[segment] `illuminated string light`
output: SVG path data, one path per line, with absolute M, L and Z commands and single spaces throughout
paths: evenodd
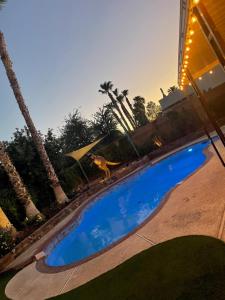
M 194 30 L 190 30 L 189 32 L 191 36 L 194 34 Z
M 202 77 L 199 77 L 199 80 L 202 80 Z
M 188 44 L 191 44 L 192 43 L 192 39 L 190 37 L 188 40 Z
M 211 70 L 210 69 L 209 74 L 213 74 L 213 71 Z
M 186 48 L 187 53 L 189 50 L 190 52 L 190 47 L 188 45 Z
M 193 24 L 194 23 L 198 20 L 197 19 L 196 16 L 192 16 L 191 20 Z
M 193 0 L 193 2 L 196 6 L 199 2 L 199 0 Z
M 189 55 L 185 55 L 185 58 L 188 59 L 189 57 Z

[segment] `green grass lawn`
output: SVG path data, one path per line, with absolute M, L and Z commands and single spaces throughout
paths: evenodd
M 69 292 L 50 299 L 97 300 L 171 300 L 175 299 L 180 300 L 225 300 L 225 244 L 221 241 L 209 237 L 199 236 L 189 236 L 174 239 L 155 246 L 138 254 L 121 265 L 80 287 Z M 13 276 L 12 272 L 4 275 L 0 275 L 0 299 L 6 299 L 4 295 L 4 289 L 7 282 Z
M 17 272 L 6 272 L 8 273 L 0 274 L 0 298 L 1 300 L 5 300 L 8 299 L 5 295 L 5 288 L 8 282 L 16 273 Z
M 174 239 L 155 246 L 138 254 L 114 269 L 76 289 L 51 299 L 102 300 L 144 300 L 148 299 L 157 300 L 171 300 L 175 299 L 182 300 L 215 300 L 225 300 L 225 245 L 222 241 L 207 237 L 199 236 L 189 236 Z

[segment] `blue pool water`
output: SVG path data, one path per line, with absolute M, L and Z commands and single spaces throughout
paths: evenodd
M 182 181 L 204 163 L 206 157 L 203 151 L 207 146 L 208 142 L 204 142 L 193 145 L 170 156 L 164 159 L 152 166 L 148 167 L 122 182 L 118 184 L 99 197 L 85 208 L 78 221 L 76 222 L 59 242 L 51 245 L 46 250 L 48 255 L 45 261 L 48 266 L 61 266 L 80 261 L 102 250 L 131 232 L 151 215 L 158 206 L 163 198 L 174 186 Z

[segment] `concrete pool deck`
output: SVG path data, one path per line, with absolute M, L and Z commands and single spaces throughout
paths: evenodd
M 31 299 L 45 299 L 65 292 L 75 288 L 111 269 L 143 250 L 149 248 L 153 245 L 178 236 L 196 234 L 213 236 L 225 240 L 224 216 L 225 206 L 225 171 L 217 157 L 213 154 L 209 161 L 170 193 L 167 200 L 149 222 L 148 222 L 135 233 L 108 251 L 76 267 L 57 273 L 42 273 L 36 269 L 36 262 L 32 263 L 16 274 L 6 287 L 6 295 L 11 299 L 18 299 L 22 300 Z M 218 141 L 217 144 L 225 158 L 225 153 L 224 149 Z M 210 145 L 210 151 L 214 153 Z M 66 223 L 66 219 L 62 221 Z

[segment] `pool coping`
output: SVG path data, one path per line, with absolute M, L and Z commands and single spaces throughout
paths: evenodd
M 162 208 L 168 200 L 172 192 L 181 184 L 187 180 L 197 172 L 208 163 L 213 156 L 213 152 L 209 150 L 210 142 L 203 151 L 206 156 L 204 163 L 197 168 L 194 172 L 189 175 L 183 180 L 177 184 L 167 192 L 160 202 L 160 203 L 150 216 L 143 221 L 140 225 L 126 235 L 115 242 L 111 244 L 107 247 L 87 257 L 76 262 L 72 263 L 62 266 L 50 266 L 46 264 L 45 260 L 46 256 L 37 261 L 36 265 L 36 269 L 41 272 L 50 274 L 62 272 L 73 268 L 81 265 L 97 257 L 110 250 L 127 239 L 134 234 L 148 223 Z M 150 165 L 154 165 L 170 156 L 191 146 L 197 144 L 201 142 L 208 141 L 206 138 L 202 140 L 186 145 L 180 149 L 178 149 L 172 153 L 165 156 L 160 159 L 156 159 L 154 162 L 150 162 L 141 166 L 135 170 L 111 184 L 104 189 L 91 196 L 79 207 L 77 209 L 74 213 L 73 217 L 60 229 L 54 233 L 51 237 L 50 241 L 46 241 L 38 250 L 43 252 L 55 239 L 55 243 L 57 243 L 57 236 L 61 234 L 61 241 L 63 238 L 71 228 L 75 224 L 77 219 L 81 216 L 83 210 L 92 202 L 96 200 L 96 198 L 102 195 L 107 192 L 109 188 L 112 188 L 118 184 L 126 180 L 130 177 L 142 171 Z

